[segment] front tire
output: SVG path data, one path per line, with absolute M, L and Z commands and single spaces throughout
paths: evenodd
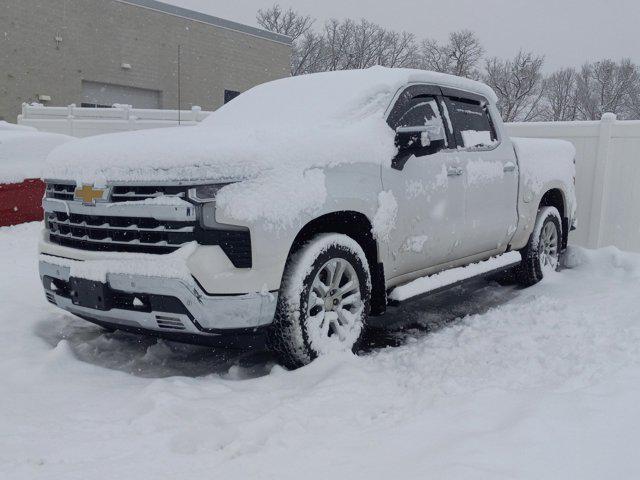
M 563 234 L 560 214 L 555 207 L 544 207 L 539 210 L 534 230 L 525 248 L 521 251 L 522 261 L 517 273 L 518 282 L 524 286 L 531 286 L 541 281 L 545 273 L 555 271 L 559 268 Z
M 371 293 L 371 280 L 368 262 L 360 245 L 350 237 L 340 234 L 323 234 L 314 238 L 291 257 L 287 263 L 274 320 L 268 344 L 282 364 L 290 368 L 295 368 L 308 364 L 319 356 L 336 352 L 356 352 L 362 339 L 370 307 Z

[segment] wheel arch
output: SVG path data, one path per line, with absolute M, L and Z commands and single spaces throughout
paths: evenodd
M 384 267 L 379 259 L 378 248 L 378 243 L 373 235 L 371 221 L 366 215 L 360 212 L 349 210 L 342 210 L 324 214 L 310 221 L 300 229 L 293 241 L 288 254 L 288 259 L 312 238 L 321 233 L 337 233 L 344 234 L 355 240 L 362 248 L 369 264 L 372 284 L 371 305 L 371 315 L 381 315 L 386 309 L 386 295 Z
M 545 192 L 540 201 L 539 208 L 546 207 L 555 207 L 560 214 L 562 222 L 562 249 L 566 249 L 568 243 L 569 225 L 569 220 L 567 212 L 567 205 L 564 192 L 559 188 L 551 188 Z

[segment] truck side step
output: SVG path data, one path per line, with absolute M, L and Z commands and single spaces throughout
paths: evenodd
M 443 271 L 439 273 L 429 276 L 421 277 L 403 285 L 393 288 L 388 294 L 388 302 L 389 306 L 396 306 L 405 301 L 409 300 L 413 300 L 426 295 L 431 295 L 458 285 L 470 280 L 504 271 L 517 266 L 521 263 L 521 253 L 513 251 L 489 259 L 484 261 Z

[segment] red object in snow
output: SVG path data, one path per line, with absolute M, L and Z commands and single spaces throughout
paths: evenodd
M 45 189 L 44 183 L 38 179 L 27 179 L 20 183 L 4 184 L 0 184 L 0 226 L 7 226 L 34 221 L 40 221 L 43 219 L 42 200 Z

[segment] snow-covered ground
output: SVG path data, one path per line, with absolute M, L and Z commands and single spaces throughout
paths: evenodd
M 56 310 L 46 303 L 38 282 L 35 250 L 39 224 L 0 229 L 0 479 L 95 479 L 264 478 L 285 479 L 562 478 L 639 478 L 640 470 L 640 256 L 607 249 L 594 252 L 572 249 L 569 268 L 526 290 L 483 283 L 445 293 L 390 314 L 389 322 L 414 325 L 400 332 L 371 334 L 369 350 L 359 357 L 348 355 L 325 358 L 297 371 L 287 372 L 262 355 L 245 358 L 213 352 L 205 348 L 170 344 L 118 333 L 110 334 Z

